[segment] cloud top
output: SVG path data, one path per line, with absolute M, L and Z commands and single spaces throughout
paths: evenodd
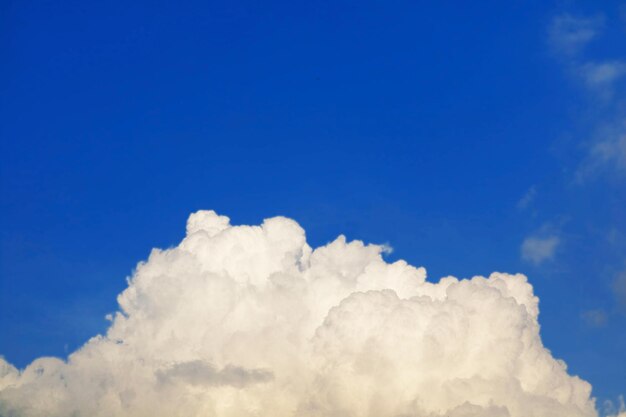
M 538 300 L 525 276 L 500 273 L 461 280 L 449 276 L 436 283 L 426 281 L 426 271 L 401 261 L 386 263 L 382 256 L 385 247 L 347 240 L 343 236 L 314 250 L 307 244 L 304 231 L 295 221 L 281 217 L 265 220 L 261 226 L 231 226 L 228 218 L 209 211 L 201 211 L 190 216 L 186 236 L 176 248 L 152 251 L 148 260 L 139 264 L 127 288 L 118 298 L 120 308 L 106 334 L 94 337 L 65 361 L 54 358 L 39 358 L 23 370 L 18 370 L 0 358 L 0 415 L 6 417 L 128 416 L 175 417 L 212 416 L 219 417 L 270 416 L 329 417 L 333 416 L 497 417 L 596 417 L 590 384 L 567 373 L 566 366 L 542 345 L 538 321 Z

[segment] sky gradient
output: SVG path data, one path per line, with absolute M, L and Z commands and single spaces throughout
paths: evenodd
M 469 277 L 498 271 L 527 274 L 539 298 L 543 342 L 570 370 L 592 383 L 600 407 L 626 393 L 626 53 L 626 4 L 622 2 L 485 2 L 479 7 L 457 3 L 373 2 L 318 2 L 314 4 L 231 2 L 144 3 L 8 2 L 0 6 L 0 159 L 0 353 L 20 368 L 42 354 L 63 357 L 109 325 L 103 316 L 117 310 L 116 297 L 126 286 L 126 278 L 153 247 L 167 248 L 180 242 L 188 214 L 201 208 L 230 216 L 234 224 L 257 224 L 265 218 L 283 214 L 301 223 L 312 245 L 322 245 L 343 233 L 349 238 L 390 245 L 395 250 L 386 258 L 425 266 L 432 281 L 448 275 Z

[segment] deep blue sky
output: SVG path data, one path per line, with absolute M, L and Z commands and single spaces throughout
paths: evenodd
M 257 223 L 267 216 L 286 215 L 302 223 L 313 246 L 323 244 L 343 232 L 348 238 L 390 244 L 396 249 L 390 257 L 426 267 L 432 280 L 450 274 L 461 277 L 500 271 L 527 273 L 540 298 L 543 342 L 575 372 L 591 382 L 601 402 L 626 392 L 626 303 L 619 291 L 620 275 L 626 268 L 626 147 L 620 149 L 626 93 L 622 72 L 598 81 L 589 71 L 605 62 L 618 66 L 626 57 L 626 5 L 615 2 L 486 1 L 482 2 L 244 2 L 2 1 L 0 7 L 0 354 L 20 367 L 41 355 L 63 356 L 106 328 L 105 314 L 116 310 L 116 297 L 137 262 L 146 258 L 151 248 L 175 245 L 183 236 L 186 216 L 197 209 L 214 209 L 237 223 Z M 523 241 L 529 237 L 558 239 L 558 246 L 533 260 L 522 256 Z M 579 31 L 591 26 L 595 37 L 573 53 L 559 21 Z M 595 150 L 608 143 L 608 156 Z

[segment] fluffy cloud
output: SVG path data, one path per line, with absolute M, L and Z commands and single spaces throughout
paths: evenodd
M 527 237 L 522 243 L 521 248 L 521 255 L 523 259 L 537 265 L 553 258 L 557 247 L 560 242 L 560 238 L 555 235 L 542 237 L 534 236 Z
M 385 247 L 340 238 L 315 250 L 308 246 L 302 228 L 289 218 L 266 219 L 261 226 L 230 226 L 228 218 L 203 210 L 190 216 L 185 239 L 175 248 L 153 251 L 147 261 L 139 264 L 126 290 L 118 296 L 120 311 L 116 313 L 106 334 L 94 337 L 65 361 L 54 358 L 38 358 L 21 372 L 0 358 L 0 415 L 7 417 L 127 416 L 174 417 L 212 416 L 219 417 L 269 416 L 333 417 L 337 416 L 502 417 L 596 417 L 590 384 L 567 373 L 566 366 L 542 345 L 538 321 L 538 300 L 525 276 L 500 273 L 461 280 L 448 276 L 437 283 L 426 282 L 426 271 L 399 261 L 389 264 L 380 256 Z

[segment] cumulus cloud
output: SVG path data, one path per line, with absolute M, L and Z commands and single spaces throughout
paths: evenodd
M 554 258 L 556 249 L 560 242 L 560 238 L 554 234 L 549 236 L 531 236 L 524 239 L 521 246 L 521 253 L 522 259 L 537 265 Z
M 65 360 L 41 357 L 20 371 L 0 358 L 0 414 L 4 417 L 116 417 L 270 416 L 327 417 L 345 416 L 360 417 L 597 417 L 589 383 L 568 374 L 565 362 L 554 358 L 541 342 L 538 319 L 538 300 L 525 276 L 500 273 L 460 280 L 449 276 L 436 283 L 426 281 L 426 271 L 401 261 L 388 263 L 381 257 L 385 247 L 346 240 L 343 236 L 315 250 L 307 244 L 304 230 L 293 220 L 280 217 L 265 220 L 261 226 L 231 226 L 228 217 L 202 210 L 189 218 L 186 237 L 174 249 L 153 250 L 147 261 L 140 263 L 118 300 L 120 308 L 105 335 L 97 335 Z

